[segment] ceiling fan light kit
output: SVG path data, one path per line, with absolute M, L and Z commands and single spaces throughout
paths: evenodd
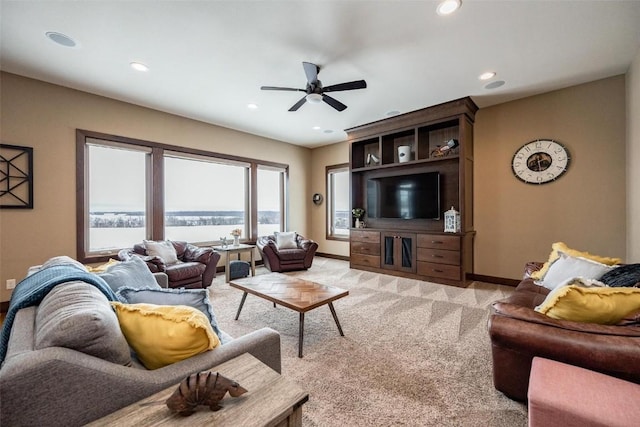
M 298 91 L 307 93 L 287 111 L 297 111 L 301 106 L 307 102 L 312 103 L 319 103 L 323 101 L 338 111 L 346 110 L 347 106 L 334 98 L 324 93 L 359 89 L 363 89 L 367 87 L 365 80 L 354 81 L 323 87 L 322 83 L 318 78 L 318 74 L 320 70 L 319 66 L 315 64 L 307 62 L 302 62 L 307 81 L 306 89 L 285 87 L 267 86 L 262 86 L 260 90 L 291 91 Z

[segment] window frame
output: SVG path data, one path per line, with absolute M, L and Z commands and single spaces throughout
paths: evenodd
M 346 241 L 350 241 L 350 227 L 348 227 L 348 231 L 346 235 L 335 235 L 333 232 L 333 226 L 334 222 L 333 213 L 334 209 L 333 190 L 331 175 L 337 172 L 347 172 L 349 180 L 350 178 L 350 171 L 348 163 L 343 163 L 341 164 L 325 166 L 325 182 L 326 186 L 325 190 L 326 198 L 326 222 L 325 226 L 326 232 L 326 240 Z M 351 200 L 351 186 L 349 185 L 349 191 L 348 200 Z
M 282 215 L 280 227 L 283 232 L 288 224 L 288 191 L 289 165 L 280 163 L 248 158 L 191 148 L 137 139 L 80 129 L 76 129 L 76 257 L 80 262 L 87 263 L 104 262 L 116 255 L 121 248 L 111 251 L 91 252 L 89 245 L 89 220 L 88 145 L 96 143 L 86 141 L 89 139 L 100 140 L 101 144 L 107 147 L 111 145 L 126 148 L 141 148 L 150 152 L 146 167 L 147 185 L 146 199 L 147 219 L 146 239 L 157 240 L 164 240 L 164 155 L 198 156 L 222 163 L 240 163 L 248 165 L 249 178 L 247 182 L 246 212 L 249 220 L 247 241 L 254 242 L 257 238 L 257 195 L 255 190 L 257 186 L 257 167 L 263 167 L 282 170 L 281 203 Z

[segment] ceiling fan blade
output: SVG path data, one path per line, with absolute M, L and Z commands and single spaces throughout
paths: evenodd
M 313 84 L 317 83 L 318 77 L 319 67 L 315 64 L 307 62 L 303 62 L 303 66 L 307 79 L 308 83 Z
M 363 89 L 367 87 L 366 81 L 362 80 L 355 81 L 349 82 L 333 85 L 328 86 L 323 88 L 323 92 L 342 91 L 348 90 Z
M 323 94 L 323 101 L 328 104 L 334 108 L 338 111 L 342 111 L 346 109 L 348 107 L 339 101 L 327 95 Z
M 299 91 L 306 92 L 306 90 L 297 88 L 280 87 L 268 86 L 261 86 L 261 90 L 268 90 L 287 91 Z
M 290 112 L 296 111 L 306 102 L 306 96 L 302 98 L 287 111 L 291 111 Z

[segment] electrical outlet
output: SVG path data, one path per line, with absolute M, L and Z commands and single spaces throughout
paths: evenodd
M 16 285 L 16 280 L 14 279 L 8 279 L 6 282 L 6 289 L 14 289 Z

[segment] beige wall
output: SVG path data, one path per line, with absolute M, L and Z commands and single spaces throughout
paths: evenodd
M 475 151 L 474 173 L 475 189 L 474 195 L 476 238 L 474 271 L 478 274 L 500 277 L 517 278 L 521 276 L 524 263 L 530 260 L 545 260 L 553 241 L 563 241 L 572 247 L 598 254 L 626 258 L 625 120 L 625 76 L 618 76 L 482 109 L 478 112 L 474 129 Z M 513 154 L 524 143 L 541 138 L 550 138 L 565 144 L 572 156 L 568 172 L 557 181 L 541 186 L 524 184 L 513 176 L 510 165 Z
M 563 241 L 576 248 L 606 255 L 626 257 L 625 222 L 625 77 L 619 76 L 479 110 L 475 124 L 474 194 L 476 239 L 474 273 L 482 275 L 516 279 L 521 277 L 524 263 L 530 260 L 545 260 L 552 242 Z M 570 170 L 556 182 L 540 186 L 526 185 L 513 176 L 510 165 L 513 154 L 522 144 L 538 138 L 553 138 L 567 146 L 572 156 Z M 344 142 L 313 150 L 312 189 L 317 192 L 324 188 L 324 172 L 326 165 L 348 162 L 348 143 Z M 313 238 L 321 242 L 322 251 L 348 256 L 348 243 L 325 240 L 326 205 L 311 209 Z M 639 218 L 640 207 L 636 207 L 635 216 L 630 212 L 631 217 Z M 636 152 L 636 164 L 640 161 Z
M 627 242 L 627 262 L 640 263 L 640 148 L 640 51 L 639 49 L 627 75 L 627 165 L 627 231 L 628 235 Z
M 348 163 L 349 157 L 349 146 L 347 142 L 343 142 L 318 148 L 312 151 L 312 161 L 313 167 L 311 179 L 311 194 L 318 193 L 323 194 L 324 200 L 321 205 L 315 205 L 309 200 L 311 204 L 311 238 L 319 244 L 319 252 L 342 256 L 349 256 L 349 246 L 348 242 L 326 239 L 327 209 L 326 166 L 331 166 Z
M 0 301 L 8 301 L 11 292 L 5 289 L 6 279 L 23 279 L 28 266 L 40 263 L 52 256 L 63 255 L 76 256 L 75 184 L 75 132 L 76 128 L 171 144 L 289 164 L 290 168 L 290 228 L 307 234 L 310 215 L 309 190 L 311 150 L 297 146 L 191 120 L 149 109 L 9 74 L 1 73 L 1 139 L 3 143 L 34 147 L 34 210 L 0 210 Z M 127 185 L 118 179 L 117 171 L 114 167 L 114 185 Z

